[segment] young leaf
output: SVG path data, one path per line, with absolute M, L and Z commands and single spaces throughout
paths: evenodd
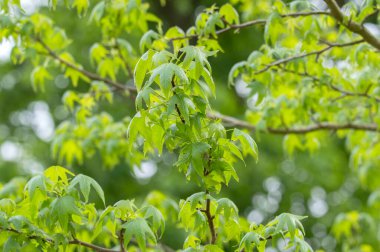
M 146 74 L 149 69 L 151 68 L 152 58 L 154 51 L 150 50 L 149 50 L 143 54 L 137 63 L 135 67 L 134 74 L 135 85 L 138 91 L 140 91 L 143 85 L 143 82 Z
M 146 251 L 146 244 L 150 241 L 154 243 L 155 245 L 157 242 L 156 237 L 152 230 L 151 229 L 145 219 L 141 218 L 137 218 L 123 224 L 122 226 L 125 230 L 124 237 L 124 241 L 127 246 L 130 242 L 132 238 L 135 238 L 140 249 L 144 252 Z
M 232 24 L 239 24 L 239 15 L 237 11 L 235 9 L 231 4 L 227 3 L 222 6 L 219 11 L 220 15 L 226 20 L 229 25 Z
M 68 179 L 67 175 L 75 176 L 74 175 L 74 173 L 73 173 L 67 169 L 60 166 L 52 166 L 50 167 L 44 171 L 44 176 L 51 180 L 53 183 L 57 183 L 60 179 L 64 184 L 68 184 Z
M 225 214 L 223 214 L 226 220 L 229 220 L 231 216 L 231 218 L 238 218 L 238 209 L 237 207 L 230 199 L 226 198 L 222 198 L 217 200 L 217 205 L 216 214 L 221 214 L 222 212 Z
M 74 189 L 75 186 L 79 184 L 79 186 L 80 190 L 84 197 L 86 202 L 88 202 L 91 186 L 93 187 L 98 195 L 101 199 L 103 203 L 104 204 L 105 204 L 105 200 L 104 193 L 102 189 L 98 183 L 92 178 L 82 174 L 77 174 L 71 181 L 68 188 L 69 191 Z
M 160 230 L 160 232 L 161 236 L 164 232 L 165 228 L 165 220 L 161 212 L 156 208 L 152 206 L 147 206 L 140 209 L 140 211 L 145 219 L 150 219 L 151 217 L 152 223 L 152 227 L 153 231 L 157 233 L 158 230 Z
M 56 198 L 51 204 L 51 214 L 53 218 L 58 220 L 63 230 L 67 230 L 68 223 L 74 213 L 76 215 L 81 215 L 81 213 L 77 206 L 75 202 L 75 199 L 71 196 L 65 195 L 67 196 L 59 197 L 61 198 Z
M 231 139 L 232 140 L 234 141 L 239 140 L 242 145 L 242 153 L 243 151 L 244 155 L 251 154 L 258 163 L 258 148 L 256 143 L 252 138 L 251 136 L 244 132 L 238 129 L 234 129 Z
M 172 88 L 172 81 L 174 76 L 176 76 L 180 81 L 185 83 L 185 84 L 189 83 L 189 81 L 183 69 L 182 69 L 178 66 L 172 63 L 166 63 L 156 68 L 152 71 L 152 74 L 149 80 L 150 83 L 153 83 L 159 75 L 158 83 L 166 97 L 168 96 L 170 91 Z M 176 85 L 177 80 L 174 80 Z

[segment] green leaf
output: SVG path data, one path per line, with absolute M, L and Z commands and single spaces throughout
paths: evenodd
M 124 237 L 125 244 L 128 245 L 132 238 L 135 238 L 139 247 L 143 252 L 146 251 L 146 244 L 149 242 L 153 242 L 154 244 L 158 243 L 155 235 L 152 230 L 149 226 L 145 219 L 141 218 L 137 218 L 123 224 L 122 226 L 125 230 Z
M 147 72 L 151 67 L 152 59 L 153 54 L 154 56 L 154 51 L 150 50 L 147 51 L 147 52 L 143 54 L 137 63 L 134 70 L 134 77 L 135 85 L 138 91 L 140 91 L 143 85 L 143 82 Z
M 229 73 L 228 78 L 228 84 L 232 86 L 234 86 L 234 82 L 235 78 L 239 75 L 240 71 L 238 71 L 242 68 L 246 67 L 246 62 L 244 61 L 240 62 L 239 62 L 235 64 L 234 64 Z
M 59 197 L 61 198 L 56 198 L 51 204 L 51 214 L 53 218 L 58 220 L 63 230 L 67 230 L 68 223 L 71 218 L 73 214 L 76 215 L 81 215 L 81 213 L 76 204 L 75 199 L 71 196 L 65 195 L 67 196 Z
M 204 155 L 208 152 L 211 147 L 209 144 L 202 142 L 192 143 L 191 156 L 191 164 L 199 176 L 203 176 L 204 170 L 203 159 L 204 161 Z
M 164 232 L 165 228 L 165 220 L 161 212 L 156 208 L 152 206 L 147 206 L 140 209 L 140 211 L 145 219 L 151 219 L 152 221 L 152 227 L 153 231 L 157 233 L 158 230 L 160 230 L 160 232 L 161 236 Z
M 108 50 L 102 45 L 98 43 L 95 43 L 90 49 L 90 56 L 91 62 L 92 64 L 97 63 L 99 63 L 102 59 L 106 57 L 108 53 Z
M 227 3 L 222 6 L 219 11 L 220 15 L 226 20 L 228 24 L 239 24 L 239 15 L 237 11 L 235 9 L 231 4 Z
M 183 37 L 185 36 L 185 32 L 179 27 L 177 26 L 175 26 L 168 29 L 165 35 L 165 38 L 170 40 L 170 39 Z M 186 39 L 177 39 L 179 40 L 174 40 L 172 41 L 174 50 L 174 53 L 178 52 L 179 49 L 183 47 L 188 45 L 188 40 Z
M 101 199 L 103 203 L 104 204 L 105 204 L 105 200 L 104 193 L 100 185 L 92 178 L 82 174 L 77 174 L 71 181 L 68 188 L 69 191 L 74 189 L 76 185 L 80 184 L 79 185 L 80 190 L 84 197 L 86 202 L 88 202 L 91 186 L 93 187 L 98 195 Z
M 170 63 L 166 63 L 156 68 L 152 71 L 152 74 L 149 80 L 150 83 L 152 83 L 157 79 L 155 78 L 159 76 L 158 84 L 160 85 L 161 89 L 166 97 L 168 96 L 170 91 L 172 88 L 172 81 L 174 76 L 176 76 L 179 80 L 179 81 L 184 83 L 188 85 L 189 81 L 183 69 L 176 65 L 177 64 Z M 175 85 L 179 84 L 177 80 L 174 80 L 174 85 Z
M 198 205 L 203 205 L 206 199 L 207 194 L 204 192 L 199 192 L 189 196 L 186 200 L 186 202 L 190 203 L 191 209 L 191 210 L 195 211 Z
M 223 211 L 223 214 L 226 220 L 229 220 L 231 216 L 231 218 L 238 218 L 238 209 L 237 207 L 230 199 L 226 198 L 222 198 L 217 200 L 217 205 L 216 214 L 221 214 Z
M 278 233 L 282 232 L 287 230 L 292 238 L 294 238 L 296 234 L 296 229 L 300 230 L 303 234 L 304 236 L 305 232 L 303 226 L 300 221 L 308 217 L 304 216 L 299 216 L 287 213 L 283 213 L 278 216 L 275 220 L 277 223 L 275 232 Z
M 6 213 L 7 215 L 11 215 L 16 208 L 16 203 L 11 199 L 6 198 L 4 199 L 0 199 L 0 211 Z
M 51 180 L 54 183 L 58 183 L 56 182 L 61 181 L 65 184 L 68 184 L 68 179 L 67 175 L 75 176 L 74 175 L 74 173 L 73 173 L 67 169 L 60 166 L 52 166 L 50 167 L 44 171 L 44 176 Z
M 32 201 L 35 191 L 38 189 L 45 193 L 46 193 L 46 180 L 44 176 L 42 175 L 37 175 L 30 179 L 26 185 L 24 190 L 27 190 L 30 198 Z
M 244 235 L 239 245 L 239 250 L 241 250 L 245 249 L 245 251 L 252 251 L 254 247 L 259 245 L 260 243 L 260 235 L 255 232 L 251 231 Z
M 37 66 L 33 71 L 31 75 L 33 88 L 35 91 L 38 90 L 38 86 L 43 92 L 45 89 L 44 85 L 46 80 L 51 80 L 52 78 L 52 77 L 45 67 L 41 66 Z
M 6 241 L 3 246 L 3 252 L 17 252 L 21 251 L 21 247 L 22 248 L 17 238 L 17 236 L 13 235 L 11 236 L 9 236 L 9 237 Z
M 258 148 L 256 143 L 251 137 L 251 136 L 244 132 L 238 129 L 234 129 L 231 139 L 232 140 L 234 141 L 239 140 L 242 145 L 242 151 L 244 154 L 245 155 L 249 154 L 253 156 L 257 163 L 258 161 Z
M 80 15 L 81 16 L 86 14 L 88 8 L 90 3 L 89 4 L 89 0 L 74 0 L 72 6 L 77 9 L 78 15 Z

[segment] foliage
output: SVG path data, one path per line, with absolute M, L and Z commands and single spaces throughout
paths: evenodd
M 168 222 L 187 232 L 181 251 L 264 251 L 268 246 L 305 252 L 314 251 L 304 238 L 306 234 L 301 222 L 305 217 L 283 212 L 265 224 L 251 223 L 239 213 L 238 206 L 230 199 L 219 194 L 232 180 L 239 181 L 236 166 L 251 157 L 257 162 L 259 158 L 258 146 L 249 131 L 286 135 L 283 142 L 284 148 L 288 153 L 306 150 L 313 152 L 319 149 L 327 131 L 336 131 L 338 137 L 345 139 L 350 153 L 350 165 L 357 171 L 362 187 L 371 191 L 368 213 L 350 212 L 338 215 L 331 230 L 344 251 L 370 251 L 380 244 L 378 240 L 366 245 L 362 230 L 374 230 L 378 227 L 371 211 L 378 206 L 379 179 L 374 179 L 378 173 L 379 87 L 380 73 L 378 69 L 380 41 L 365 24 L 375 18 L 378 24 L 380 3 L 375 1 L 362 1 L 360 6 L 350 2 L 341 8 L 335 0 L 325 0 L 326 10 L 319 9 L 309 1 L 255 1 L 233 0 L 218 7 L 214 5 L 200 12 L 193 25 L 185 31 L 177 26 L 166 28 L 163 21 L 151 12 L 148 4 L 138 0 L 96 1 L 81 0 L 65 1 L 50 1 L 48 14 L 41 12 L 26 14 L 18 1 L 1 1 L 0 24 L 0 39 L 12 38 L 16 43 L 11 56 L 13 64 L 22 64 L 26 60 L 33 65 L 31 83 L 35 91 L 44 92 L 54 76 L 61 74 L 72 84 L 62 97 L 62 102 L 71 114 L 70 118 L 61 122 L 52 141 L 52 153 L 59 163 L 72 167 L 100 155 L 103 167 L 112 168 L 123 163 L 139 167 L 145 161 L 173 152 L 177 159 L 172 165 L 185 176 L 187 180 L 199 186 L 199 191 L 176 203 L 166 195 L 156 191 L 149 195 L 139 208 L 133 200 L 121 200 L 108 207 L 102 187 L 92 178 L 83 174 L 75 175 L 70 170 L 55 165 L 27 181 L 13 180 L 2 187 L 0 205 L 0 243 L 5 251 L 22 251 L 43 250 L 75 251 L 79 247 L 101 251 L 173 251 L 170 247 L 160 241 Z M 246 111 L 246 121 L 223 115 L 213 110 L 211 101 L 219 95 L 210 61 L 223 51 L 218 38 L 223 33 L 256 25 L 262 26 L 264 43 L 259 49 L 252 52 L 246 60 L 236 63 L 230 70 L 228 81 L 231 86 L 244 84 L 251 90 L 247 98 L 250 104 Z M 100 31 L 101 37 L 89 47 L 88 60 L 90 67 L 80 63 L 69 47 L 77 41 L 68 37 L 64 28 L 57 26 L 49 15 L 72 9 Z M 102 110 L 101 104 L 113 104 L 115 96 L 135 100 L 135 114 L 121 118 Z M 92 191 L 100 198 L 100 204 L 91 203 Z M 280 239 L 287 245 L 280 247 Z

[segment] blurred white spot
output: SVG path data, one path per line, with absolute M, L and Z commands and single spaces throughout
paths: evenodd
M 24 126 L 31 127 L 36 135 L 43 141 L 49 141 L 52 137 L 54 133 L 55 126 L 47 104 L 41 101 L 37 101 L 30 104 L 27 110 L 19 111 L 11 113 L 10 119 L 11 123 L 15 126 Z
M 268 193 L 269 192 L 281 191 L 281 183 L 278 178 L 274 177 L 270 177 L 266 179 L 263 184 L 264 184 L 264 187 Z
M 320 187 L 314 187 L 311 192 L 312 197 L 315 198 L 320 198 L 324 199 L 326 197 L 326 193 L 324 189 Z
M 314 217 L 318 218 L 323 216 L 327 213 L 328 209 L 328 206 L 325 200 L 318 198 L 311 198 L 308 202 L 308 206 L 310 211 L 313 216 Z
M 23 169 L 27 172 L 31 174 L 36 174 L 41 173 L 44 169 L 43 165 L 35 160 L 30 158 L 26 158 L 22 160 L 21 165 Z
M 17 82 L 15 78 L 12 74 L 5 74 L 3 78 L 1 79 L 0 84 L 0 89 L 10 90 L 11 89 L 15 86 L 16 82 Z
M 261 224 L 264 220 L 264 215 L 258 210 L 253 210 L 248 214 L 247 218 L 249 222 L 252 222 L 257 224 Z
M 54 133 L 54 122 L 51 115 L 49 111 L 49 108 L 47 104 L 43 102 L 34 102 L 31 104 L 32 112 L 32 116 L 31 125 L 35 133 L 41 140 L 48 141 L 51 139 Z
M 336 240 L 331 236 L 325 236 L 327 237 L 323 238 L 322 243 L 322 247 L 328 251 L 334 251 L 336 246 Z
M 10 58 L 11 52 L 15 44 L 13 39 L 3 39 L 0 44 L 0 61 L 2 62 L 6 62 L 10 60 Z
M 69 111 L 68 110 L 65 106 L 61 105 L 59 106 L 57 106 L 54 111 L 54 117 L 61 121 L 62 120 L 64 120 L 69 115 Z
M 294 202 L 293 204 L 292 202 L 291 209 L 291 213 L 298 215 L 302 215 L 305 214 L 306 209 L 305 208 L 304 204 L 300 202 Z
M 22 150 L 20 146 L 19 146 L 15 143 L 10 141 L 6 141 L 1 145 L 0 150 L 1 158 L 5 161 L 14 161 L 18 160 L 21 156 L 22 154 Z
M 374 37 L 380 37 L 380 29 L 378 25 L 371 23 L 365 23 L 364 26 Z
M 22 7 L 26 13 L 27 14 L 29 15 L 37 11 L 39 7 L 46 6 L 48 5 L 48 0 L 32 0 L 34 1 L 26 0 L 21 0 L 20 2 Z
M 321 238 L 326 236 L 326 231 L 327 233 L 326 227 L 325 225 L 320 223 L 317 223 L 313 225 L 312 228 L 313 235 L 318 238 Z
M 247 83 L 243 80 L 241 78 L 236 81 L 235 88 L 236 91 L 239 96 L 244 98 L 248 97 L 251 91 L 251 88 L 249 88 Z
M 247 100 L 247 104 L 248 108 L 253 110 L 254 109 L 257 107 L 257 105 L 256 107 L 259 97 L 259 96 L 256 92 L 255 94 L 248 98 Z
M 141 163 L 141 167 L 140 168 L 134 164 L 133 169 L 135 176 L 139 179 L 143 179 L 145 180 L 150 178 L 157 173 L 157 166 L 155 162 L 151 161 L 146 161 Z
M 63 75 L 59 75 L 55 78 L 54 82 L 57 87 L 62 89 L 66 88 L 69 84 L 69 80 Z
M 314 5 L 315 9 L 320 10 L 326 10 L 327 8 L 327 4 L 322 0 L 310 0 L 310 1 L 313 7 Z

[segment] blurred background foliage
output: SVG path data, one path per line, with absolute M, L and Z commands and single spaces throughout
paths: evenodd
M 333 237 L 331 227 L 336 216 L 343 212 L 356 211 L 365 211 L 368 192 L 359 187 L 358 178 L 348 166 L 348 155 L 344 142 L 332 133 L 327 133 L 320 149 L 313 153 L 297 151 L 291 157 L 283 150 L 283 137 L 260 133 L 255 138 L 260 150 L 260 159 L 257 164 L 251 159 L 238 165 L 239 183 L 233 182 L 227 190 L 222 190 L 222 194 L 233 200 L 245 217 L 258 223 L 266 222 L 279 213 L 287 212 L 310 217 L 303 222 L 309 241 L 314 248 L 335 251 L 337 242 Z M 8 48 L 3 43 L 0 49 L 2 56 L 0 68 L 0 182 L 4 184 L 18 176 L 30 175 L 52 165 L 65 165 L 52 157 L 50 143 L 56 126 L 70 114 L 62 104 L 61 98 L 69 83 L 62 74 L 47 82 L 45 92 L 34 92 L 30 82 L 31 67 L 28 62 L 15 66 L 8 61 L 7 52 Z M 174 199 L 185 198 L 198 190 L 196 184 L 183 182 L 183 175 L 170 166 L 176 158 L 170 154 L 166 154 L 139 170 L 121 163 L 111 170 L 101 167 L 100 157 L 96 155 L 91 159 L 86 159 L 82 165 L 75 164 L 71 167 L 75 172 L 89 175 L 99 182 L 105 191 L 107 203 L 112 204 L 122 198 L 136 198 L 137 202 L 153 190 L 163 191 Z M 243 119 L 246 105 L 244 99 L 238 96 L 233 88 L 227 86 L 228 72 L 234 63 L 246 59 L 250 52 L 260 47 L 263 41 L 262 29 L 253 27 L 239 31 L 239 36 L 235 36 L 233 32 L 226 33 L 220 36 L 220 43 L 225 53 L 219 52 L 216 58 L 210 60 L 213 67 L 213 76 L 217 85 L 217 99 L 212 101 L 214 110 Z M 85 68 L 91 69 L 88 54 L 92 43 L 100 39 L 100 32 L 84 18 L 79 18 L 75 12 L 59 8 L 52 13 L 42 6 L 40 10 L 50 16 L 58 26 L 65 27 L 68 36 L 74 40 L 68 49 Z M 197 14 L 207 6 L 214 4 L 221 5 L 227 1 L 218 1 L 168 0 L 163 6 L 159 1 L 150 0 L 152 12 L 164 21 L 164 29 L 176 25 L 185 30 L 192 25 Z M 100 106 L 101 110 L 108 111 L 116 119 L 135 114 L 134 103 L 116 94 L 113 105 L 105 103 Z M 180 247 L 183 242 L 172 236 L 177 230 L 170 226 L 165 233 L 164 241 L 174 247 Z M 369 233 L 367 237 L 369 243 L 376 239 L 376 234 Z M 138 38 L 127 38 L 138 45 Z M 80 84 L 77 89 L 82 89 Z

